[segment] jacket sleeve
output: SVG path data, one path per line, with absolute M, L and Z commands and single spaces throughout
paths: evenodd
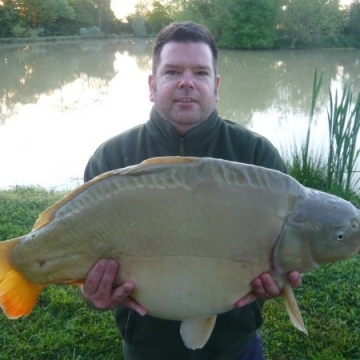
M 86 166 L 84 173 L 84 182 L 86 182 L 103 173 L 107 171 L 104 165 L 93 155 L 89 160 Z
M 99 146 L 95 152 L 90 158 L 86 166 L 84 174 L 84 183 L 99 175 L 106 172 L 120 168 L 125 167 L 124 159 L 124 155 L 123 142 L 121 141 L 119 135 L 115 137 L 110 139 L 104 143 Z

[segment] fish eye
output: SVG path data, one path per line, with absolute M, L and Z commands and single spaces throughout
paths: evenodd
M 345 234 L 341 232 L 337 234 L 337 240 L 339 241 L 343 241 L 345 238 Z

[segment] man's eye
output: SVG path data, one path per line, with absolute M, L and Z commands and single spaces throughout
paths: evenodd
M 180 73 L 176 70 L 167 70 L 165 74 L 168 75 L 176 75 Z
M 208 76 L 208 72 L 204 71 L 199 71 L 198 70 L 197 75 L 202 76 Z

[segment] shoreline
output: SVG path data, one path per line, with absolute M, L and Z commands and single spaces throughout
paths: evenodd
M 104 34 L 106 35 L 94 36 L 82 36 L 78 35 L 62 36 L 36 37 L 0 38 L 0 46 L 5 45 L 19 45 L 29 43 L 33 44 L 35 43 L 40 44 L 59 43 L 63 43 L 83 41 L 90 41 L 113 40 L 117 41 L 119 40 L 123 40 L 127 42 L 136 39 L 152 39 L 156 35 L 142 36 L 126 35 Z M 357 50 L 360 48 L 352 47 L 308 47 L 310 48 L 302 47 L 295 48 L 287 47 L 282 48 L 260 49 L 255 51 L 267 51 L 265 50 L 275 51 L 288 50 L 292 51 L 301 50 L 321 50 L 334 51 L 343 50 L 352 51 Z M 219 49 L 229 50 L 244 51 L 254 51 L 249 49 L 235 49 L 219 47 Z

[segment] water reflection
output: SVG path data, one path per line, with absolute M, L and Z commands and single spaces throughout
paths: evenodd
M 1 121 L 3 122 L 13 114 L 17 104 L 25 104 L 37 102 L 41 94 L 48 94 L 77 79 L 88 79 L 90 86 L 104 87 L 116 74 L 114 63 L 116 53 L 127 53 L 136 60 L 139 69 L 145 69 L 150 59 L 147 42 L 138 42 L 134 45 L 125 39 L 124 41 L 102 42 L 98 41 L 94 42 L 38 44 L 16 46 L 1 46 L 0 51 L 0 75 Z
M 73 43 L 37 44 L 0 47 L 0 165 L 2 172 L 0 179 L 0 188 L 21 184 L 39 184 L 46 187 L 73 186 L 71 179 L 81 179 L 84 167 L 88 158 L 102 141 L 124 130 L 147 120 L 151 104 L 148 99 L 147 77 L 151 70 L 151 41 L 143 40 L 95 41 Z M 218 108 L 223 117 L 236 121 L 266 136 L 279 147 L 298 141 L 305 132 L 311 99 L 312 84 L 315 67 L 324 71 L 324 84 L 318 105 L 319 110 L 313 130 L 314 142 L 323 143 L 326 124 L 326 104 L 328 97 L 328 87 L 341 89 L 348 82 L 356 92 L 360 89 L 360 51 L 333 50 L 329 51 L 236 51 L 220 50 L 219 70 L 222 80 Z
M 230 51 L 222 50 L 220 54 L 220 72 L 224 86 L 221 89 L 221 101 L 219 108 L 224 116 L 235 119 L 244 119 L 243 124 L 249 125 L 254 113 L 276 109 L 285 120 L 288 114 L 299 114 L 307 116 L 310 108 L 312 91 L 312 85 L 315 68 L 324 72 L 323 87 L 319 96 L 318 109 L 322 109 L 328 98 L 328 85 L 335 82 L 336 87 L 342 88 L 346 82 L 355 90 L 360 90 L 360 51 L 339 50 L 285 51 L 260 51 L 256 52 L 250 51 Z

